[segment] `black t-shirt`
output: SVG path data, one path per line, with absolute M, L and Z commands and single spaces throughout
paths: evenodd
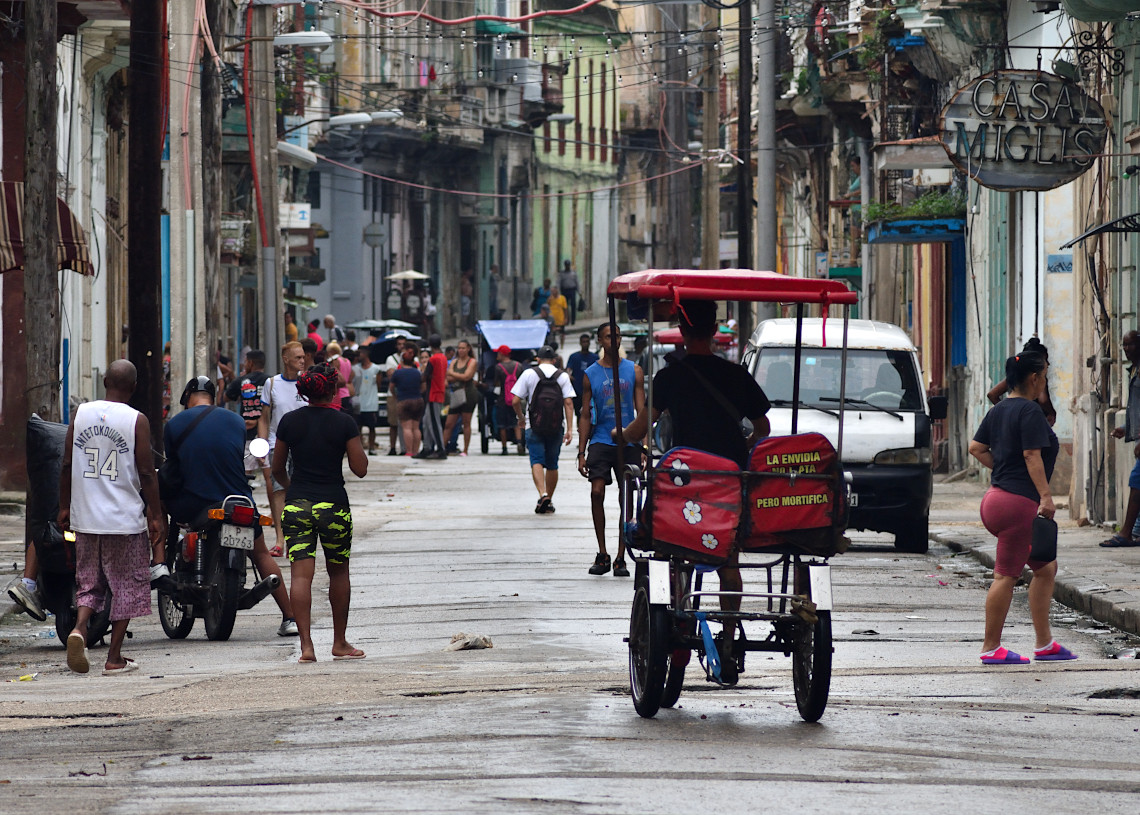
M 658 372 L 653 379 L 653 409 L 671 414 L 674 445 L 696 448 L 734 460 L 742 467 L 746 466 L 748 451 L 747 440 L 742 434 L 738 423 L 722 403 L 710 393 L 695 373 L 694 369 L 730 403 L 738 410 L 739 418 L 758 419 L 768 412 L 770 404 L 764 392 L 744 367 L 713 355 L 690 355 L 680 363 L 670 365 Z
M 315 502 L 329 502 L 348 505 L 342 472 L 342 462 L 345 455 L 347 442 L 360 434 L 354 417 L 338 410 L 325 407 L 304 406 L 285 414 L 278 425 L 277 438 L 288 444 L 293 464 L 291 482 L 286 495 L 287 500 L 305 499 Z
M 1040 449 L 1047 481 L 1051 478 L 1059 449 L 1058 439 L 1049 426 L 1041 407 L 1037 402 L 1022 398 L 1005 398 L 987 413 L 973 439 L 989 447 L 994 461 L 991 484 L 1005 491 L 1039 502 L 1040 496 L 1029 474 L 1024 458 L 1024 450 Z
M 230 401 L 236 402 L 240 400 L 240 415 L 245 420 L 247 440 L 257 437 L 257 422 L 260 417 L 264 406 L 261 399 L 263 387 L 269 376 L 263 371 L 253 371 L 233 380 L 227 387 L 225 391 L 226 398 Z

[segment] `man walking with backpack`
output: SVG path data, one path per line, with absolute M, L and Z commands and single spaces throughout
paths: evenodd
M 519 420 L 524 421 L 523 402 L 527 405 L 525 416 L 526 438 L 534 483 L 539 494 L 539 499 L 535 509 L 536 514 L 547 514 L 556 511 L 551 499 L 558 480 L 558 457 L 561 446 L 570 444 L 572 437 L 572 417 L 574 390 L 567 372 L 558 369 L 554 363 L 556 352 L 549 346 L 543 346 L 537 353 L 537 365 L 524 371 L 510 392 L 516 397 L 513 406 Z

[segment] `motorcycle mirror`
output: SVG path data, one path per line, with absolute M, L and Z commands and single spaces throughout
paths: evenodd
M 252 456 L 256 458 L 263 458 L 269 454 L 270 448 L 267 440 L 259 437 L 250 441 L 249 446 L 249 451 Z

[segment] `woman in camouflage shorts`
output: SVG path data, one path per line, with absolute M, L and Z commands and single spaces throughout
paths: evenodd
M 317 661 L 311 635 L 311 597 L 318 540 L 324 551 L 333 621 L 332 655 L 335 660 L 364 658 L 365 653 L 346 640 L 346 631 L 351 592 L 349 570 L 352 536 L 352 518 L 342 473 L 342 462 L 347 454 L 350 470 L 359 477 L 365 477 L 368 464 L 355 419 L 331 406 L 337 391 L 337 371 L 328 365 L 316 365 L 298 377 L 297 392 L 309 404 L 283 416 L 278 428 L 273 460 L 273 476 L 287 489 L 281 524 L 291 565 L 290 595 L 300 638 L 301 651 L 299 662 L 309 663 Z M 286 470 L 285 461 L 293 460 L 292 476 Z

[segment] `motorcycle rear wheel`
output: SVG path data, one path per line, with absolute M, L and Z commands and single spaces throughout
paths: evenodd
M 226 641 L 231 634 L 236 620 L 239 597 L 244 580 L 242 575 L 227 566 L 228 551 L 215 544 L 212 548 L 207 569 L 209 588 L 209 600 L 205 605 L 202 616 L 207 636 L 210 641 Z
M 58 601 L 48 602 L 48 608 L 55 606 L 55 629 L 61 645 L 66 645 L 66 640 L 75 626 L 77 615 L 75 603 L 75 581 L 69 576 L 41 575 L 41 580 L 45 582 L 44 592 L 60 592 L 66 595 L 59 597 Z M 105 597 L 103 609 L 92 615 L 88 622 L 87 637 L 87 647 L 93 647 L 108 634 L 110 627 L 109 615 L 112 597 L 109 587 Z

